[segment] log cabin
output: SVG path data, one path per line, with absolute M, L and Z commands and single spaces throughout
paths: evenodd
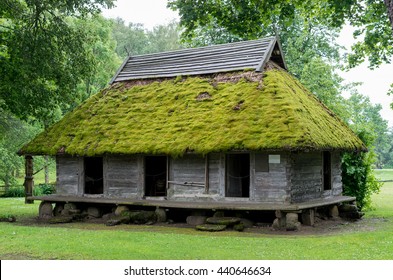
M 128 57 L 105 89 L 90 98 L 23 147 L 19 152 L 26 157 L 26 201 L 36 200 L 53 204 L 72 203 L 102 205 L 127 205 L 131 207 L 155 207 L 164 209 L 242 211 L 274 211 L 278 220 L 288 213 L 312 215 L 303 219 L 312 224 L 314 210 L 320 207 L 335 207 L 342 203 L 354 201 L 354 197 L 342 196 L 341 157 L 343 152 L 365 150 L 365 146 L 344 122 L 323 104 L 294 77 L 288 73 L 280 43 L 275 36 L 263 39 Z M 37 155 L 48 155 L 56 157 L 57 174 L 56 195 L 32 197 L 32 158 Z M 285 228 L 285 219 L 279 223 Z

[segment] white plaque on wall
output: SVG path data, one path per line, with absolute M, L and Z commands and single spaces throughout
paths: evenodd
M 280 155 L 269 155 L 269 163 L 278 164 L 280 164 Z

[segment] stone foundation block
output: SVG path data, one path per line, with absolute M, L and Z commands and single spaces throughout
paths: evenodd
M 205 216 L 188 216 L 186 219 L 187 224 L 190 225 L 194 226 L 201 225 L 205 224 L 206 223 L 207 217 Z
M 305 209 L 307 210 L 303 210 L 302 215 L 302 221 L 303 225 L 312 226 L 314 225 L 315 221 L 315 210 L 313 209 Z
M 128 207 L 123 205 L 120 205 L 116 207 L 115 211 L 115 215 L 119 216 L 122 215 L 123 212 L 129 211 L 129 208 Z
M 157 222 L 166 222 L 167 220 L 167 215 L 165 209 L 159 208 L 158 207 L 155 211 L 155 213 L 157 217 Z
M 53 211 L 52 204 L 48 202 L 42 201 L 39 206 L 39 218 L 42 219 L 48 219 L 52 217 L 53 215 Z
M 299 229 L 301 224 L 300 223 L 298 219 L 298 214 L 296 213 L 287 213 L 286 216 L 286 225 L 285 227 L 287 231 L 292 231 L 297 230 Z
M 334 205 L 330 207 L 329 210 L 329 216 L 333 218 L 338 218 L 339 216 L 339 211 L 337 205 Z
M 89 217 L 98 218 L 102 217 L 102 212 L 101 208 L 97 207 L 92 207 L 92 206 L 87 208 L 87 213 Z

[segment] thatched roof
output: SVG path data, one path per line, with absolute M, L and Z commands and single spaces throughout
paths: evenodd
M 201 76 L 181 77 L 157 80 L 134 80 L 117 83 L 90 98 L 60 121 L 22 148 L 21 153 L 28 154 L 65 154 L 90 156 L 108 154 L 163 154 L 179 156 L 187 152 L 202 154 L 221 151 L 244 150 L 292 151 L 313 150 L 364 150 L 364 145 L 345 124 L 292 76 L 282 69 L 270 63 L 262 74 L 249 70 L 237 72 Z

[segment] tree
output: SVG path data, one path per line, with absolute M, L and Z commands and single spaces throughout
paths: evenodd
M 142 24 L 138 24 L 130 23 L 126 25 L 124 20 L 118 18 L 113 21 L 113 31 L 112 29 L 113 36 L 117 43 L 116 52 L 122 59 L 124 59 L 129 56 L 150 53 L 154 53 L 173 50 L 181 48 L 182 46 L 180 42 L 180 28 L 176 22 L 170 22 L 169 24 L 156 26 L 150 31 L 145 29 Z
M 318 1 L 312 0 L 293 1 L 249 0 L 242 1 L 232 0 L 225 1 L 217 0 L 170 0 L 167 6 L 178 11 L 180 16 L 180 24 L 185 28 L 184 36 L 188 38 L 195 37 L 194 32 L 199 27 L 216 26 L 244 39 L 255 39 L 257 35 L 262 33 L 265 29 L 275 25 L 279 22 L 281 26 L 291 26 L 298 14 L 305 19 L 318 20 L 321 25 L 333 28 L 340 28 L 348 22 L 356 28 L 354 35 L 357 38 L 365 37 L 353 46 L 353 52 L 349 57 L 349 65 L 352 67 L 362 63 L 367 56 L 371 67 L 375 67 L 384 62 L 389 63 L 393 53 L 392 44 L 393 46 L 393 22 L 388 22 L 392 14 L 392 0 L 322 0 Z
M 377 146 L 377 154 L 379 158 L 380 164 L 379 168 L 388 168 L 393 169 L 393 140 L 392 142 L 393 136 L 393 127 L 391 127 L 388 131 L 383 140 L 382 143 Z
M 392 28 L 392 32 L 393 30 L 393 0 L 384 0 L 385 5 L 387 10 L 388 15 Z
M 180 30 L 179 26 L 177 22 L 173 21 L 165 25 L 159 25 L 154 27 L 152 31 L 147 31 L 146 33 L 148 42 L 147 46 L 144 51 L 146 53 L 154 53 L 167 51 L 174 50 L 182 48 L 180 41 Z
M 16 184 L 15 176 L 23 165 L 23 159 L 17 155 L 17 152 L 26 141 L 33 135 L 38 132 L 38 129 L 10 115 L 9 113 L 5 112 L 0 107 L 0 124 L 1 122 L 0 131 L 0 181 L 4 183 L 6 191 L 12 186 Z
M 142 54 L 146 48 L 148 44 L 147 35 L 146 37 L 144 26 L 141 24 L 137 24 L 131 23 L 127 25 L 123 19 L 118 18 L 113 20 L 112 31 L 113 37 L 117 43 L 116 50 L 116 54 L 123 59 L 129 56 L 133 55 Z
M 3 0 L 0 4 L 0 75 L 2 79 L 0 86 L 0 107 L 20 118 L 27 119 L 33 118 L 39 120 L 47 119 L 49 112 L 60 104 L 69 103 L 73 98 L 77 83 L 92 71 L 92 62 L 84 43 L 87 37 L 86 31 L 73 25 L 69 17 L 77 17 L 82 18 L 99 12 L 101 6 L 111 7 L 113 0 L 62 0 L 58 1 L 46 0 L 27 0 L 23 1 Z
M 105 87 L 113 76 L 121 63 L 121 59 L 116 53 L 116 42 L 112 35 L 114 21 L 106 19 L 100 15 L 96 15 L 82 19 L 73 19 L 73 24 L 82 30 L 86 30 L 87 35 L 84 48 L 86 49 L 92 63 L 92 69 L 77 86 L 77 94 L 73 103 L 68 110 L 72 109 L 89 97 Z
M 357 92 L 356 88 L 351 88 L 351 96 L 348 98 L 346 110 L 348 113 L 349 118 L 345 119 L 349 123 L 354 131 L 363 131 L 362 133 L 367 136 L 367 140 L 370 145 L 370 153 L 373 153 L 374 162 L 373 163 L 376 168 L 384 168 L 385 166 L 389 166 L 389 163 L 393 145 L 391 132 L 389 130 L 387 121 L 382 118 L 380 113 L 382 108 L 380 104 L 373 105 L 369 98 Z

